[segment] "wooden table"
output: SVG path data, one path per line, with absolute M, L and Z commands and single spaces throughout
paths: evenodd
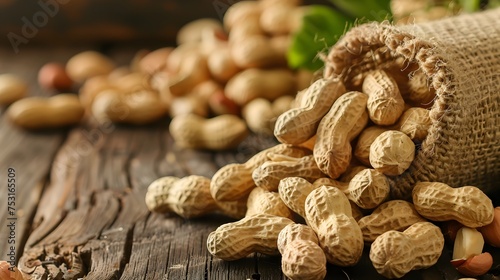
M 242 162 L 260 150 L 276 143 L 274 139 L 252 135 L 234 151 L 216 153 L 205 151 L 182 150 L 176 147 L 168 132 L 168 119 L 146 127 L 121 126 L 89 122 L 70 129 L 36 132 L 27 132 L 12 126 L 5 117 L 3 108 L 0 113 L 0 259 L 8 259 L 11 248 L 8 224 L 15 223 L 15 262 L 34 279 L 233 279 L 286 279 L 280 271 L 280 257 L 255 254 L 239 261 L 227 262 L 211 257 L 206 248 L 206 236 L 218 226 L 232 220 L 214 214 L 206 217 L 188 220 L 172 215 L 150 214 L 145 205 L 144 198 L 148 185 L 158 177 L 170 175 L 182 177 L 191 174 L 212 176 L 219 167 L 232 162 Z M 42 64 L 49 61 L 63 61 L 83 48 L 43 50 L 29 47 L 15 56 L 9 48 L 0 49 L 0 73 L 10 72 L 21 75 L 31 82 L 33 95 L 49 95 L 35 84 L 37 71 Z M 461 277 L 449 263 L 451 251 L 448 244 L 437 265 L 425 270 L 410 273 L 403 279 L 457 279 Z M 347 268 L 329 267 L 327 279 L 380 279 L 365 254 L 358 266 Z M 7 175 L 14 172 L 16 181 L 15 198 L 16 216 L 11 216 L 7 210 Z M 124 65 L 131 57 L 135 50 L 110 49 L 107 53 Z M 499 279 L 500 254 L 494 250 L 495 270 L 480 279 Z

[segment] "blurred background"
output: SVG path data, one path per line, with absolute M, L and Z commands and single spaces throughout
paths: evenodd
M 141 46 L 162 46 L 175 44 L 175 36 L 179 28 L 187 23 L 200 18 L 207 17 L 222 20 L 225 11 L 233 4 L 240 1 L 233 0 L 95 0 L 0 0 L 0 32 L 2 45 L 10 45 L 14 42 L 20 42 L 21 48 L 27 40 L 30 44 L 71 45 L 99 43 L 104 44 L 124 43 Z M 304 4 L 318 4 L 331 5 L 327 0 L 303 0 Z

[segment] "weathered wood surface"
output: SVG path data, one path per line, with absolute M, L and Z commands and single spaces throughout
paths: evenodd
M 148 213 L 143 199 L 147 186 L 160 176 L 197 174 L 210 177 L 220 166 L 233 162 L 242 162 L 260 150 L 276 143 L 273 139 L 252 136 L 234 151 L 215 153 L 204 151 L 182 150 L 176 147 L 168 132 L 168 120 L 141 127 L 100 124 L 90 119 L 80 126 L 72 129 L 33 133 L 23 131 L 11 126 L 4 116 L 0 116 L 0 180 L 4 180 L 7 168 L 15 167 L 17 183 L 16 199 L 18 216 L 16 234 L 18 265 L 22 270 L 30 273 L 32 279 L 260 279 L 285 279 L 280 270 L 280 258 L 276 256 L 251 255 L 243 260 L 228 262 L 213 258 L 208 252 L 205 244 L 207 235 L 219 225 L 232 220 L 215 214 L 187 221 L 172 214 L 162 215 Z M 54 59 L 62 61 L 78 50 L 36 51 L 26 52 L 19 56 L 10 56 L 8 51 L 0 52 L 0 68 L 2 72 L 13 72 L 21 74 L 34 83 L 37 69 L 43 62 Z M 451 252 L 448 244 L 438 264 L 430 269 L 409 273 L 404 279 L 459 279 L 460 275 L 449 263 Z M 366 254 L 356 267 L 341 269 L 330 265 L 327 279 L 384 279 L 376 274 Z M 2 181 L 0 191 L 0 259 L 5 259 L 8 252 L 6 222 L 6 182 Z M 113 57 L 125 62 L 133 55 L 133 51 L 112 51 Z M 497 269 L 480 279 L 499 279 Z M 500 265 L 500 255 L 495 251 L 495 266 Z M 36 88 L 32 94 L 48 94 Z

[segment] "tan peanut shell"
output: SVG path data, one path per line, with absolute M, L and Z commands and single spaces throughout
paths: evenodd
M 297 158 L 289 157 L 283 160 L 273 160 L 265 162 L 253 171 L 252 178 L 257 186 L 272 191 L 277 191 L 280 180 L 281 180 L 287 177 L 301 177 L 307 180 L 313 181 L 321 177 L 325 176 L 317 166 L 312 155 L 307 155 L 303 157 Z
M 312 84 L 305 92 L 301 98 L 302 100 L 300 106 L 289 110 L 278 117 L 274 130 L 274 134 L 280 142 L 291 144 L 299 144 L 304 142 L 316 134 L 316 131 L 321 120 L 335 102 L 346 90 L 342 82 L 337 80 L 319 79 Z
M 282 272 L 290 279 L 315 280 L 320 280 L 325 278 L 326 274 L 326 258 L 324 253 L 318 243 L 319 242 L 317 237 L 313 230 L 309 227 L 301 224 L 290 224 L 283 228 L 278 237 L 278 248 L 282 256 L 281 263 Z
M 75 55 L 68 60 L 66 64 L 66 71 L 69 77 L 73 80 L 80 83 L 92 77 L 102 75 L 106 75 L 110 73 L 115 67 L 114 62 L 109 58 L 102 54 L 98 52 L 92 51 L 85 51 Z
M 405 103 L 401 95 L 398 87 L 396 81 L 383 70 L 374 70 L 365 76 L 362 87 L 364 93 L 366 93 L 369 97 L 367 103 L 367 107 L 370 118 L 376 125 L 391 125 L 396 122 L 403 112 L 405 105 Z
M 9 107 L 6 113 L 9 119 L 15 124 L 23 128 L 30 129 L 58 128 L 78 124 L 81 120 L 84 114 L 84 109 L 76 95 L 70 94 L 60 94 L 48 98 L 38 97 L 31 97 L 22 99 L 15 102 Z
M 222 115 L 207 119 L 192 114 L 176 116 L 170 123 L 169 130 L 177 145 L 183 148 L 203 149 L 216 150 L 224 150 L 234 148 L 248 135 L 248 130 L 244 121 L 240 118 L 234 115 Z
M 431 120 L 429 116 L 429 110 L 423 108 L 413 107 L 406 110 L 402 115 L 398 121 L 396 125 L 397 129 L 402 132 L 409 136 L 413 141 L 417 141 L 421 142 L 427 137 L 428 131 L 431 125 Z
M 389 183 L 385 175 L 374 169 L 364 169 L 355 175 L 349 183 L 347 188 L 343 190 L 348 199 L 352 201 L 362 209 L 372 209 L 378 206 L 388 198 L 390 190 Z
M 310 192 L 319 186 L 315 186 L 305 179 L 300 177 L 287 177 L 280 180 L 278 187 L 278 192 L 281 199 L 288 207 L 288 208 L 305 218 L 305 201 Z
M 261 213 L 264 213 L 288 218 L 293 220 L 294 215 L 292 210 L 288 207 L 280 197 L 279 192 L 274 192 L 268 191 L 262 188 L 254 188 L 250 193 L 247 200 L 247 211 L 245 216 L 249 216 Z
M 341 266 L 351 266 L 356 264 L 360 260 L 364 245 L 361 230 L 355 219 L 353 218 L 351 207 L 349 201 L 342 191 L 334 187 L 325 186 L 321 186 L 310 193 L 307 197 L 305 203 L 306 220 L 316 233 L 318 237 L 320 246 L 325 253 L 327 259 L 330 263 Z
M 8 105 L 26 96 L 28 91 L 28 87 L 26 83 L 19 77 L 15 75 L 11 74 L 0 74 L 0 106 Z
M 242 199 L 248 195 L 252 189 L 256 186 L 252 178 L 252 171 L 268 160 L 268 154 L 274 153 L 286 155 L 294 157 L 302 157 L 309 153 L 306 149 L 284 144 L 279 144 L 264 150 L 251 157 L 248 161 L 242 164 L 236 163 L 226 165 L 221 168 L 213 175 L 210 188 L 212 196 L 218 201 L 229 201 Z
M 411 139 L 405 134 L 399 131 L 389 130 L 379 135 L 374 141 L 370 147 L 370 157 L 369 155 L 370 164 L 377 170 L 387 175 L 392 176 L 400 175 L 407 169 L 408 169 L 415 157 L 415 145 Z
M 124 123 L 141 125 L 153 122 L 166 115 L 167 109 L 160 100 L 159 96 L 154 91 L 143 90 L 125 94 L 116 90 L 105 90 L 97 95 L 94 99 L 91 109 L 94 116 L 98 119 L 102 119 L 109 120 L 116 123 Z
M 145 199 L 147 207 L 150 211 L 162 213 L 173 212 L 184 218 L 190 218 L 202 216 L 217 211 L 234 218 L 242 218 L 246 211 L 246 204 L 242 204 L 238 201 L 222 204 L 216 201 L 211 197 L 210 190 L 210 179 L 202 176 L 191 175 L 186 177 L 180 178 L 169 176 L 160 178 L 152 182 L 148 188 Z
M 373 242 L 377 237 L 386 232 L 391 230 L 402 231 L 406 229 L 410 226 L 418 222 L 427 221 L 419 215 L 411 203 L 403 200 L 392 200 L 384 203 L 378 207 L 369 215 L 365 216 L 358 221 L 360 227 L 363 234 L 363 238 L 365 242 Z
M 439 228 L 430 222 L 419 222 L 412 225 L 402 232 L 392 230 L 384 233 L 375 239 L 370 248 L 369 257 L 378 273 L 388 278 L 400 278 L 412 270 L 428 268 L 436 263 L 441 255 L 444 245 L 444 238 Z
M 458 188 L 453 188 L 443 183 L 435 182 L 419 182 L 414 187 L 412 194 L 413 202 L 418 213 L 422 216 L 433 221 L 440 221 L 455 220 L 468 227 L 475 228 L 487 225 L 493 221 L 494 215 L 494 208 L 491 199 L 483 192 L 479 188 L 472 186 L 466 186 Z
M 208 235 L 207 242 L 208 251 L 214 256 L 227 261 L 235 260 L 243 258 L 252 253 L 256 252 L 268 255 L 278 255 L 277 242 L 278 236 L 281 230 L 286 226 L 294 222 L 287 218 L 266 214 L 257 214 L 249 216 L 235 222 L 222 225 Z
M 272 101 L 281 96 L 295 94 L 296 90 L 296 82 L 293 72 L 287 69 L 260 69 L 252 68 L 243 71 L 237 74 L 229 80 L 224 89 L 227 97 L 234 101 L 239 105 L 242 106 L 254 99 L 262 97 Z
M 388 130 L 387 128 L 379 126 L 370 126 L 363 131 L 359 136 L 356 145 L 354 149 L 354 156 L 363 164 L 367 166 L 371 166 L 369 159 L 370 151 L 370 146 L 379 135 Z
M 224 27 L 228 30 L 232 30 L 232 27 L 240 22 L 244 22 L 250 19 L 255 18 L 259 18 L 262 12 L 262 8 L 257 1 L 240 1 L 235 3 L 229 7 L 224 15 L 223 22 Z
M 241 69 L 261 68 L 271 68 L 286 67 L 286 52 L 283 52 L 282 47 L 278 45 L 273 45 L 270 39 L 263 35 L 251 35 L 246 37 L 240 38 L 237 40 L 233 39 L 230 43 L 230 55 L 236 66 Z
M 409 92 L 408 97 L 409 101 L 413 103 L 416 106 L 427 108 L 431 106 L 433 102 L 436 97 L 435 89 L 431 86 L 426 74 L 421 70 L 416 70 L 411 76 L 408 82 L 408 88 Z
M 317 136 L 313 152 L 315 160 L 320 170 L 321 170 L 330 177 L 335 179 L 345 172 L 351 161 L 352 155 L 352 148 L 348 138 L 354 137 L 349 133 L 363 115 L 366 109 L 366 104 L 368 97 L 366 94 L 358 92 L 348 92 L 337 99 L 327 114 L 323 118 L 319 124 L 317 131 Z
M 274 126 L 274 119 L 275 117 L 272 111 L 272 103 L 268 100 L 262 97 L 253 100 L 246 104 L 242 109 L 242 116 L 250 130 L 255 133 L 265 135 L 272 135 Z

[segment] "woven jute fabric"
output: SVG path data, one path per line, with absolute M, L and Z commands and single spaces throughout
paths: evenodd
M 347 81 L 365 71 L 377 68 L 397 58 L 403 58 L 407 63 L 416 62 L 429 79 L 429 84 L 435 88 L 437 96 L 430 110 L 432 124 L 427 137 L 419 148 L 415 159 L 410 168 L 400 176 L 390 178 L 391 184 L 391 194 L 393 198 L 409 199 L 414 183 L 421 181 L 438 181 L 446 183 L 453 187 L 472 185 L 479 187 L 489 194 L 500 188 L 500 8 L 479 13 L 459 16 L 432 22 L 401 26 L 395 26 L 388 23 L 371 23 L 358 26 L 346 33 L 331 49 L 325 60 L 324 76 L 341 78 Z

